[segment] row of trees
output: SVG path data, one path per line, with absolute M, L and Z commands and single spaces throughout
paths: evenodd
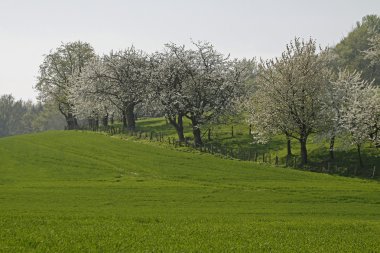
M 199 146 L 202 142 L 200 127 L 204 124 L 213 120 L 231 111 L 238 103 L 245 93 L 245 81 L 252 73 L 254 65 L 251 60 L 233 60 L 215 50 L 211 44 L 206 42 L 193 42 L 193 48 L 171 44 L 167 44 L 162 52 L 158 52 L 149 55 L 144 52 L 133 47 L 120 51 L 112 52 L 101 57 L 96 55 L 89 43 L 75 42 L 62 45 L 55 51 L 46 56 L 44 61 L 40 68 L 39 82 L 36 86 L 42 100 L 55 102 L 59 110 L 66 117 L 68 129 L 76 129 L 78 117 L 88 119 L 96 124 L 101 120 L 104 125 L 108 125 L 108 120 L 111 115 L 120 115 L 124 127 L 131 130 L 135 130 L 135 112 L 136 106 L 143 104 L 153 110 L 162 112 L 177 131 L 179 140 L 184 142 L 183 123 L 183 118 L 187 117 L 191 121 L 195 144 Z
M 361 151 L 362 145 L 369 141 L 380 146 L 380 89 L 378 83 L 379 79 L 380 53 L 380 18 L 376 16 L 366 16 L 352 33 L 335 48 L 318 49 L 314 40 L 303 41 L 297 38 L 288 45 L 280 57 L 265 61 L 261 61 L 258 66 L 257 77 L 257 90 L 246 105 L 250 115 L 249 120 L 253 126 L 255 139 L 260 142 L 267 142 L 272 135 L 283 134 L 288 138 L 288 156 L 291 155 L 290 139 L 295 139 L 300 142 L 302 164 L 308 163 L 307 142 L 310 134 L 317 134 L 327 137 L 330 141 L 330 158 L 334 160 L 334 144 L 337 136 L 349 137 L 351 141 L 357 148 L 360 165 L 363 166 Z M 350 45 L 353 36 L 357 37 L 358 31 L 367 41 Z M 353 55 L 356 49 L 357 56 Z M 357 51 L 358 46 L 362 49 Z
M 296 139 L 300 142 L 302 165 L 308 163 L 307 142 L 310 135 L 315 133 L 327 137 L 330 141 L 330 155 L 333 160 L 336 136 L 350 136 L 351 142 L 357 146 L 361 164 L 361 147 L 367 140 L 379 145 L 380 109 L 380 99 L 379 88 L 375 84 L 380 81 L 379 69 L 380 65 L 380 18 L 374 14 L 363 18 L 356 28 L 334 48 L 319 49 L 313 39 L 305 41 L 297 38 L 288 45 L 280 57 L 264 61 L 231 59 L 215 50 L 211 44 L 206 42 L 192 43 L 192 48 L 170 43 L 160 52 L 148 54 L 133 47 L 101 56 L 96 55 L 93 49 L 88 43 L 78 42 L 63 44 L 56 50 L 46 56 L 40 68 L 40 73 L 36 87 L 39 92 L 41 100 L 54 103 L 66 119 L 68 129 L 77 129 L 78 119 L 88 119 L 89 123 L 97 125 L 100 121 L 105 127 L 115 117 L 121 118 L 122 126 L 134 131 L 136 108 L 143 108 L 153 114 L 157 113 L 164 115 L 177 131 L 179 141 L 184 141 L 183 118 L 187 118 L 191 122 L 195 145 L 202 145 L 201 126 L 225 115 L 243 111 L 248 117 L 252 127 L 255 140 L 261 142 L 268 141 L 272 135 L 283 134 L 288 138 L 288 155 L 291 155 L 290 139 Z
M 43 105 L 41 103 L 35 104 L 30 101 L 17 100 L 11 95 L 2 95 L 0 98 L 0 137 L 4 136 L 28 133 L 32 132 L 48 130 L 53 129 L 62 129 L 62 120 L 61 116 L 54 111 L 49 104 Z

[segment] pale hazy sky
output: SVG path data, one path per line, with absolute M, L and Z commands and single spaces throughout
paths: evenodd
M 349 32 L 362 17 L 368 14 L 380 14 L 380 0 L 253 0 L 150 0 L 128 1 L 110 0 L 106 1 L 94 0 L 0 0 L 0 94 L 12 93 L 16 98 L 35 99 L 37 93 L 33 90 L 38 72 L 38 67 L 44 55 L 64 42 L 79 40 L 89 42 L 99 54 L 107 53 L 112 49 L 123 49 L 133 44 L 138 48 L 151 52 L 161 49 L 164 43 L 169 42 L 188 44 L 190 39 L 211 41 L 218 50 L 234 57 L 260 57 L 267 58 L 276 56 L 282 52 L 286 43 L 296 36 L 307 38 L 311 36 L 322 46 L 334 45 Z

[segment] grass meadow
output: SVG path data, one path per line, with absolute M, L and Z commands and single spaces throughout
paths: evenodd
M 348 169 L 351 176 L 356 169 L 358 175 L 365 177 L 371 177 L 373 172 L 373 167 L 375 167 L 375 178 L 380 179 L 380 149 L 375 147 L 367 142 L 362 148 L 362 155 L 364 164 L 364 168 L 360 171 L 358 156 L 356 146 L 351 144 L 349 137 L 337 137 L 335 145 L 335 161 L 330 161 L 329 148 L 329 139 L 313 134 L 309 137 L 307 146 L 310 165 L 311 167 L 316 166 L 318 171 L 323 167 L 327 167 L 327 163 L 330 162 L 332 170 L 337 166 L 340 168 L 339 174 L 344 174 L 341 169 Z M 280 159 L 280 164 L 285 166 L 287 153 L 287 139 L 282 135 L 275 136 L 265 144 L 255 143 L 252 137 L 249 133 L 250 128 L 248 124 L 242 120 L 236 120 L 244 117 L 236 117 L 228 123 L 210 124 L 203 127 L 203 139 L 206 144 L 211 145 L 224 147 L 236 151 L 240 149 L 245 150 L 251 150 L 260 154 L 264 153 L 272 155 L 272 163 L 274 163 L 274 158 L 276 154 Z M 175 129 L 162 118 L 146 118 L 138 121 L 137 126 L 139 131 L 161 133 L 166 137 L 177 138 Z M 291 143 L 293 158 L 297 158 L 300 162 L 300 143 L 296 140 L 292 138 Z M 186 137 L 192 138 L 192 132 L 190 122 L 184 119 L 184 131 Z M 208 140 L 208 129 L 211 129 L 211 140 Z
M 43 133 L 0 138 L 0 252 L 380 252 L 380 185 L 378 181 L 344 177 L 296 170 L 256 163 L 225 159 L 194 151 L 171 149 L 158 143 L 122 139 L 98 133 L 74 131 L 52 131 Z

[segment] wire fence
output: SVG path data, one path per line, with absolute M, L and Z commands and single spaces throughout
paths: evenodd
M 102 132 L 112 135 L 124 135 L 146 140 L 165 143 L 171 145 L 175 148 L 186 147 L 198 150 L 201 152 L 207 153 L 223 157 L 229 159 L 235 159 L 252 162 L 260 163 L 264 163 L 287 168 L 293 168 L 316 172 L 332 174 L 336 174 L 344 176 L 358 176 L 366 178 L 377 178 L 380 174 L 376 170 L 376 164 L 366 166 L 362 168 L 357 164 L 354 164 L 347 166 L 347 164 L 343 164 L 337 160 L 331 160 L 319 162 L 310 162 L 306 165 L 302 165 L 300 157 L 295 155 L 283 157 L 278 156 L 277 151 L 264 151 L 252 148 L 240 147 L 232 147 L 218 143 L 205 143 L 201 145 L 196 145 L 187 137 L 184 142 L 177 141 L 177 139 L 171 136 L 166 136 L 161 132 L 151 131 L 149 132 L 129 130 L 123 127 L 111 126 L 105 127 L 91 127 L 93 128 L 83 127 L 78 130 Z

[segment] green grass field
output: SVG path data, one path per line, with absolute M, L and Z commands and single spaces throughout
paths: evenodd
M 336 141 L 335 150 L 335 161 L 331 162 L 329 154 L 329 140 L 314 135 L 310 135 L 308 142 L 308 151 L 310 166 L 316 165 L 319 170 L 321 166 L 326 166 L 329 161 L 333 170 L 337 166 L 349 169 L 351 176 L 354 170 L 358 171 L 357 175 L 369 178 L 372 174 L 374 165 L 377 169 L 376 179 L 380 179 L 380 148 L 376 148 L 369 143 L 362 146 L 362 153 L 364 164 L 364 168 L 360 171 L 356 146 L 351 145 L 347 137 L 338 137 Z M 203 139 L 205 143 L 234 149 L 236 152 L 240 149 L 254 151 L 260 154 L 265 153 L 271 153 L 273 158 L 277 154 L 280 158 L 280 162 L 283 166 L 286 160 L 287 152 L 287 144 L 286 139 L 283 135 L 275 136 L 267 143 L 263 144 L 254 143 L 252 137 L 249 133 L 249 126 L 242 120 L 243 116 L 235 117 L 234 122 L 206 125 L 202 127 L 203 133 Z M 163 118 L 146 118 L 138 121 L 137 124 L 138 131 L 162 133 L 165 137 L 178 138 L 172 125 L 166 123 Z M 292 139 L 292 152 L 294 157 L 298 157 L 298 161 L 300 161 L 300 146 L 297 140 Z M 185 136 L 192 138 L 192 133 L 189 121 L 185 119 L 184 123 L 184 127 Z M 211 140 L 208 140 L 207 129 L 211 127 Z M 232 126 L 234 134 L 232 137 Z M 274 163 L 274 158 L 271 162 Z
M 223 159 L 203 153 L 174 150 L 158 144 L 141 141 L 125 140 L 97 133 L 85 132 L 52 131 L 44 133 L 0 138 L 0 252 L 254 252 L 380 252 L 380 185 L 378 181 L 349 178 L 282 168 L 262 164 Z

